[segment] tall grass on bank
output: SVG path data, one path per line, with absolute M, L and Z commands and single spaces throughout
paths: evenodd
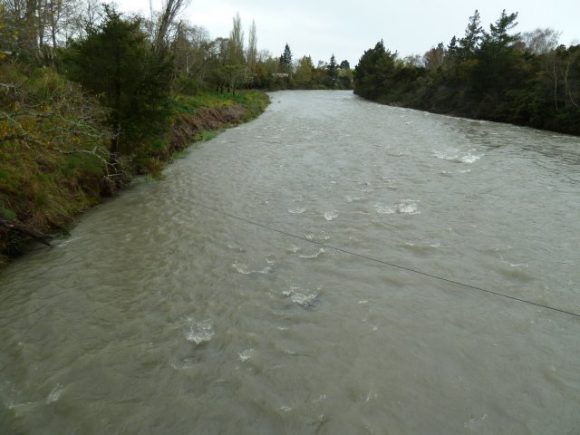
M 34 68 L 6 62 L 0 65 L 0 223 L 16 222 L 36 232 L 44 233 L 65 228 L 70 225 L 76 215 L 101 201 L 137 174 L 159 174 L 165 162 L 172 159 L 172 155 L 195 141 L 207 139 L 211 132 L 255 118 L 265 109 L 269 100 L 264 93 L 257 91 L 242 91 L 234 95 L 205 93 L 193 96 L 174 96 L 171 102 L 171 121 L 167 131 L 135 147 L 138 152 L 112 164 L 110 157 L 111 133 L 106 126 L 107 111 L 75 84 L 67 80 L 50 68 Z M 30 239 L 0 224 L 0 264 L 5 263 L 9 257 L 23 253 Z
M 106 175 L 107 144 L 111 134 L 101 125 L 105 112 L 76 85 L 66 80 L 51 69 L 41 68 L 30 69 L 13 63 L 2 63 L 0 67 L 1 86 L 0 91 L 0 219 L 8 221 L 17 220 L 37 229 L 57 228 L 65 225 L 71 216 L 98 202 Z M 0 252 L 15 254 L 19 252 L 22 245 L 16 241 L 17 236 L 6 229 L 0 229 Z

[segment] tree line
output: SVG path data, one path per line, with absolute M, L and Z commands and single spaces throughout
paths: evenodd
M 38 234 L 66 226 L 76 214 L 116 191 L 137 174 L 159 175 L 164 161 L 196 138 L 209 137 L 208 131 L 250 119 L 263 111 L 269 99 L 260 89 L 311 88 L 350 88 L 352 73 L 347 62 L 338 65 L 334 57 L 315 66 L 308 56 L 295 61 L 288 44 L 279 57 L 259 50 L 256 25 L 252 22 L 246 34 L 239 15 L 234 16 L 229 36 L 212 39 L 203 27 L 193 25 L 182 18 L 187 0 L 164 0 L 161 9 L 146 16 L 120 13 L 115 7 L 101 4 L 96 0 L 0 0 L 0 266 L 6 254 L 19 254 L 28 236 L 44 241 Z
M 329 62 L 320 62 L 315 66 L 308 55 L 294 62 L 290 48 L 287 44 L 280 58 L 258 49 L 256 24 L 252 21 L 247 38 L 239 15 L 234 16 L 230 36 L 211 39 L 205 29 L 179 18 L 187 0 L 165 0 L 162 9 L 148 17 L 121 14 L 114 7 L 100 4 L 95 0 L 0 0 L 0 61 L 5 69 L 18 69 L 47 68 L 67 79 L 80 84 L 83 90 L 95 96 L 108 113 L 107 124 L 112 134 L 110 149 L 113 155 L 135 152 L 143 141 L 167 129 L 171 94 L 195 95 L 207 91 L 235 93 L 239 90 L 248 88 L 267 89 L 301 88 L 308 89 L 351 89 L 352 73 L 347 61 L 337 64 L 333 54 Z
M 511 123 L 573 134 L 580 134 L 580 45 L 565 46 L 558 44 L 558 33 L 551 29 L 540 29 L 522 34 L 514 31 L 518 14 L 503 11 L 500 17 L 485 30 L 481 24 L 477 9 L 469 19 L 463 38 L 454 36 L 447 45 L 440 43 L 422 56 L 400 58 L 397 53 L 387 49 L 382 40 L 364 53 L 354 71 L 354 92 L 362 97 L 386 104 L 398 105 L 435 112 Z

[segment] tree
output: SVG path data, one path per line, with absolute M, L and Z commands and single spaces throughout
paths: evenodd
M 248 42 L 247 59 L 246 59 L 249 69 L 252 74 L 254 73 L 255 65 L 257 61 L 257 41 L 256 26 L 253 20 L 251 25 L 248 38 Z
M 527 52 L 537 55 L 545 54 L 555 49 L 558 45 L 560 33 L 550 28 L 541 29 L 539 28 L 531 32 L 527 32 L 522 35 L 522 41 Z
M 103 105 L 109 109 L 109 122 L 114 134 L 111 146 L 111 155 L 124 154 L 131 154 L 137 150 L 137 146 L 145 139 L 164 130 L 168 119 L 168 107 L 172 73 L 172 61 L 168 56 L 157 54 L 141 29 L 142 23 L 140 18 L 125 19 L 111 7 L 105 5 L 105 19 L 100 25 L 88 28 L 86 37 L 72 43 L 66 61 L 69 76 L 80 83 L 88 90 L 99 97 Z
M 403 59 L 404 63 L 408 66 L 417 68 L 424 67 L 425 65 L 423 56 L 417 55 L 411 55 L 407 56 Z
M 78 18 L 78 4 L 73 0 L 3 0 L 0 4 L 0 32 L 2 49 L 7 49 L 20 57 L 35 61 L 39 63 L 53 63 L 56 48 L 64 44 L 68 36 L 72 33 Z
M 382 39 L 371 49 L 365 51 L 354 71 L 354 93 L 366 98 L 377 99 L 383 93 L 388 79 L 394 74 L 396 54 L 386 50 Z
M 465 36 L 459 40 L 459 48 L 463 59 L 467 59 L 474 55 L 475 51 L 479 46 L 483 37 L 483 29 L 480 24 L 480 15 L 478 10 L 475 10 L 474 15 L 469 18 L 469 22 L 467 27 L 465 31 Z
M 186 6 L 186 0 L 164 0 L 162 12 L 158 20 L 154 40 L 154 47 L 157 52 L 164 50 L 168 47 L 169 43 L 168 39 L 170 26 L 173 24 L 178 14 Z
M 495 44 L 500 48 L 510 48 L 516 41 L 520 40 L 520 33 L 512 34 L 507 33 L 518 25 L 516 21 L 518 13 L 512 13 L 508 15 L 504 9 L 499 19 L 494 24 L 490 24 L 490 33 L 484 33 L 484 41 L 488 44 Z
M 425 67 L 429 70 L 434 70 L 442 66 L 445 60 L 446 51 L 443 43 L 439 43 L 436 47 L 430 49 L 423 57 L 423 62 Z
M 225 70 L 228 81 L 228 87 L 230 91 L 235 93 L 235 91 L 240 83 L 244 81 L 246 77 L 246 67 L 244 55 L 244 33 L 243 33 L 241 20 L 239 14 L 237 14 L 233 19 L 233 27 L 228 40 L 227 49 L 227 59 L 225 67 Z
M 294 75 L 294 79 L 297 86 L 303 88 L 308 88 L 312 87 L 312 82 L 314 66 L 312 60 L 310 56 L 304 56 L 298 60 L 298 64 Z
M 280 63 L 280 68 L 282 72 L 290 74 L 292 71 L 292 53 L 288 44 L 286 42 L 283 54 L 280 56 L 279 65 Z
M 174 60 L 177 90 L 180 92 L 192 95 L 196 93 L 203 87 L 211 65 L 210 59 L 211 47 L 211 43 L 206 30 L 198 26 L 193 26 L 184 21 L 180 21 L 177 25 L 170 49 L 171 54 Z
M 330 61 L 326 68 L 326 72 L 327 76 L 326 83 L 327 87 L 331 88 L 332 89 L 336 87 L 336 84 L 338 76 L 338 65 L 337 65 L 335 56 L 332 54 Z

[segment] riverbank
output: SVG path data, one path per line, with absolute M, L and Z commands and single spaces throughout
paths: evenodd
M 424 102 L 408 101 L 400 100 L 392 101 L 387 98 L 372 98 L 355 93 L 359 97 L 371 102 L 386 106 L 409 109 L 457 118 L 471 119 L 477 121 L 485 121 L 530 128 L 555 133 L 573 136 L 580 136 L 580 110 L 575 113 L 571 112 L 565 116 L 542 119 L 538 118 L 531 120 L 525 117 L 511 116 L 490 115 L 484 112 L 479 112 L 471 110 L 467 108 L 456 108 L 450 109 L 445 107 L 431 106 Z M 563 120 L 561 124 L 557 123 L 560 119 Z
M 537 53 L 526 47 L 522 40 L 516 43 L 520 35 L 497 37 L 480 35 L 482 42 L 479 46 L 457 49 L 454 41 L 446 50 L 442 44 L 425 55 L 425 64 L 409 62 L 398 57 L 397 53 L 386 49 L 382 40 L 364 53 L 354 72 L 354 93 L 366 99 L 384 104 L 421 110 L 440 114 L 505 123 L 573 135 L 580 135 L 580 45 L 562 46 L 543 53 Z M 515 19 L 515 15 L 501 16 L 504 22 Z M 472 37 L 476 42 L 480 37 Z
M 48 242 L 48 234 L 66 232 L 79 214 L 113 195 L 125 186 L 137 175 L 159 176 L 164 166 L 173 159 L 174 154 L 194 143 L 207 139 L 213 132 L 251 120 L 260 115 L 269 103 L 268 95 L 259 91 L 239 91 L 236 95 L 208 93 L 193 96 L 177 95 L 171 102 L 171 125 L 163 136 L 152 139 L 152 143 L 142 147 L 143 152 L 111 162 L 106 146 L 110 133 L 96 130 L 100 113 L 75 113 L 82 105 L 70 100 L 70 96 L 81 97 L 76 89 L 56 76 L 48 77 L 44 75 L 37 79 L 44 82 L 38 88 L 46 88 L 46 80 L 52 80 L 56 88 L 53 99 L 59 100 L 46 109 L 19 110 L 23 104 L 10 97 L 11 105 L 3 104 L 0 121 L 0 129 L 4 139 L 0 156 L 0 267 L 8 263 L 9 259 L 24 253 L 34 241 Z M 30 91 L 22 100 L 27 103 L 40 99 Z M 34 84 L 27 83 L 27 89 L 34 88 Z

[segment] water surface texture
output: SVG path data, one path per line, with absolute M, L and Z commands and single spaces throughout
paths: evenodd
M 162 182 L 140 181 L 120 196 L 85 215 L 69 237 L 58 241 L 53 249 L 40 248 L 0 274 L 0 434 L 388 434 L 580 434 L 580 184 L 580 139 L 501 124 L 452 118 L 368 103 L 347 92 L 275 92 L 267 112 L 255 121 L 227 131 L 169 167 Z M 385 262 L 510 296 L 504 297 L 394 267 Z

